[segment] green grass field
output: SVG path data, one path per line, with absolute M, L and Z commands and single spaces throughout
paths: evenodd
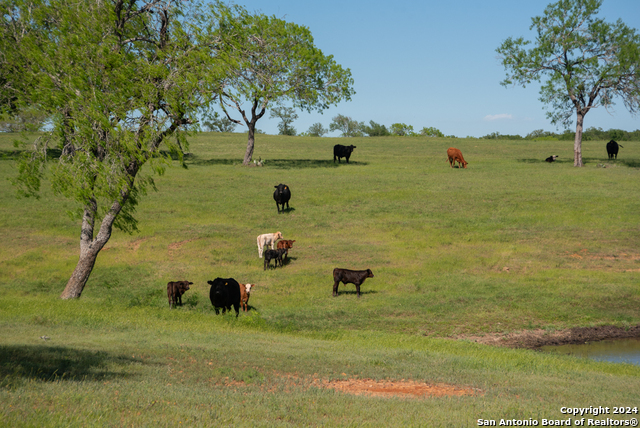
M 58 299 L 78 258 L 80 226 L 65 213 L 76 208 L 71 202 L 55 196 L 45 182 L 39 200 L 17 199 L 9 179 L 15 176 L 13 135 L 0 135 L 0 418 L 0 426 L 477 426 L 477 419 L 568 419 L 560 407 L 639 406 L 640 367 L 486 346 L 453 337 L 536 329 L 555 330 L 579 326 L 640 324 L 640 142 L 624 142 L 617 161 L 608 161 L 604 141 L 583 142 L 584 168 L 573 168 L 572 142 L 407 138 L 313 138 L 257 135 L 255 156 L 266 160 L 264 168 L 240 166 L 247 140 L 244 134 L 200 134 L 191 138 L 186 170 L 176 165 L 156 180 L 158 191 L 143 198 L 137 210 L 140 232 L 130 235 L 117 231 L 101 253 L 82 297 L 74 302 Z M 473 388 L 477 393 L 471 397 L 389 398 L 350 395 L 318 387 L 318 380 L 356 379 L 406 380 Z M 209 301 L 207 280 L 225 276 L 256 284 L 247 314 L 216 316 Z M 256 235 L 278 231 L 296 242 L 285 267 L 265 271 L 257 253 Z M 376 276 L 364 282 L 359 300 L 353 285 L 340 286 L 340 296 L 332 297 L 332 269 L 336 267 L 372 270 Z M 183 298 L 184 306 L 170 312 L 166 296 L 166 282 L 185 279 L 195 283 Z M 291 210 L 279 215 L 271 194 L 278 183 L 288 184 L 292 190 Z M 349 164 L 333 164 L 332 146 L 339 143 L 357 145 Z M 450 169 L 445 149 L 459 147 L 469 164 L 467 169 Z M 561 155 L 555 164 L 543 162 L 551 154 Z

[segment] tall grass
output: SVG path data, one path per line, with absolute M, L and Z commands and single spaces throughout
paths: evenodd
M 349 164 L 332 162 L 332 147 L 344 139 L 258 136 L 255 155 L 267 160 L 264 167 L 241 167 L 245 136 L 240 134 L 201 134 L 191 139 L 187 170 L 175 166 L 157 179 L 158 191 L 145 197 L 139 207 L 140 232 L 131 236 L 117 231 L 101 254 L 80 300 L 62 303 L 58 298 L 78 258 L 79 225 L 65 215 L 74 205 L 53 195 L 45 183 L 40 200 L 16 199 L 8 178 L 13 177 L 11 136 L 0 135 L 0 375 L 0 420 L 12 426 L 210 425 L 276 426 L 307 425 L 472 426 L 477 418 L 566 418 L 558 412 L 561 405 L 636 405 L 640 368 L 516 350 L 495 349 L 469 342 L 444 339 L 453 335 L 613 324 L 622 326 L 640 323 L 639 144 L 626 143 L 617 162 L 606 160 L 605 142 L 583 142 L 584 168 L 572 168 L 572 143 L 552 141 L 529 142 L 406 138 L 358 138 L 347 141 L 357 146 Z M 340 379 L 345 377 L 441 382 L 473 387 L 483 391 L 474 397 L 419 400 L 347 396 L 314 386 L 313 379 Z M 247 314 L 216 317 L 209 302 L 207 279 L 230 277 L 256 284 Z M 254 239 L 258 234 L 279 231 L 296 242 L 285 267 L 264 271 Z M 338 298 L 331 297 L 333 268 L 372 269 L 376 276 L 364 282 L 359 300 L 352 285 L 341 285 Z M 184 279 L 194 282 L 177 311 L 167 309 L 166 282 Z M 271 193 L 279 182 L 292 189 L 291 210 L 278 215 Z M 467 169 L 450 169 L 445 149 L 459 147 L 469 164 Z M 543 162 L 551 154 L 560 154 L 559 163 Z

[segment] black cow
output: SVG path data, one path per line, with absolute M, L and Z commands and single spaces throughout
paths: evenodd
M 334 146 L 334 164 L 335 162 L 337 157 L 339 164 L 340 162 L 340 158 L 344 157 L 345 159 L 346 157 L 346 162 L 349 163 L 349 159 L 353 150 L 357 147 L 353 145 L 347 146 L 346 146 L 338 144 Z
M 214 307 L 216 314 L 219 314 L 219 309 L 222 308 L 222 312 L 223 314 L 233 306 L 236 312 L 236 317 L 238 317 L 240 304 L 240 285 L 234 278 L 217 278 L 212 281 L 206 281 L 211 285 L 210 292 L 210 298 L 211 302 Z
M 351 283 L 356 286 L 357 296 L 359 299 L 360 295 L 360 285 L 364 282 L 366 278 L 373 278 L 374 275 L 370 269 L 364 270 L 352 270 L 337 268 L 336 267 L 333 271 L 334 284 L 333 289 L 333 295 L 334 297 L 338 295 L 338 286 L 341 281 L 346 285 L 347 283 Z
M 285 202 L 289 210 L 289 202 L 291 195 L 290 188 L 284 184 L 280 184 L 276 186 L 273 186 L 277 189 L 274 192 L 273 197 L 277 205 L 278 213 L 280 213 L 280 206 L 281 204 L 283 213 L 285 208 L 284 209 Z
M 607 143 L 606 148 L 608 154 L 608 158 L 611 159 L 617 159 L 617 155 L 619 150 L 619 147 L 622 148 L 624 147 L 616 142 L 616 141 L 612 140 L 611 141 Z
M 559 156 L 557 155 L 552 155 L 545 159 L 545 161 L 550 163 L 555 161 Z
M 188 290 L 191 288 L 188 286 L 194 283 L 187 281 L 178 281 L 176 282 L 168 282 L 167 287 L 167 292 L 168 300 L 170 307 L 179 305 L 182 306 L 181 296 Z
M 279 263 L 282 268 L 283 266 L 283 255 L 288 254 L 288 249 L 284 248 L 278 248 L 280 249 L 273 250 L 269 249 L 265 251 L 264 256 L 264 271 L 270 266 L 270 260 L 275 260 L 275 267 L 277 267 Z

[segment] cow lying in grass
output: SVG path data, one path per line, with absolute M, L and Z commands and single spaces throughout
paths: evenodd
M 333 295 L 334 297 L 338 295 L 338 287 L 340 282 L 342 282 L 346 285 L 348 283 L 353 283 L 356 287 L 357 297 L 360 298 L 360 285 L 364 282 L 366 278 L 373 278 L 374 275 L 370 269 L 364 270 L 351 270 L 347 269 L 335 268 L 333 271 L 334 284 L 333 289 Z
M 545 159 L 545 161 L 551 163 L 555 161 L 559 156 L 557 155 L 552 155 Z
M 259 254 L 259 257 L 262 258 L 263 254 L 263 250 L 265 246 L 269 246 L 270 244 L 272 250 L 274 249 L 275 243 L 278 239 L 282 239 L 282 235 L 280 231 L 276 232 L 259 235 L 257 238 L 257 242 Z
M 191 288 L 188 286 L 194 283 L 187 281 L 178 281 L 176 282 L 168 282 L 167 287 L 167 293 L 170 310 L 174 306 L 178 305 L 182 306 L 181 296 L 188 290 Z

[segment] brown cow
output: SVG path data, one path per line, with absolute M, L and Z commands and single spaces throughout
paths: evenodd
M 256 284 L 243 284 L 239 283 L 240 289 L 240 305 L 245 313 L 248 309 L 248 301 L 250 296 L 251 290 L 255 285 Z
M 450 163 L 451 168 L 453 168 L 453 163 L 458 162 L 458 166 L 459 168 L 461 164 L 463 168 L 466 168 L 468 163 L 465 161 L 460 150 L 456 148 L 450 147 L 447 151 L 448 160 Z
M 188 281 L 179 281 L 175 282 L 168 282 L 167 287 L 167 294 L 170 307 L 179 305 L 182 306 L 181 296 L 188 290 L 190 289 L 189 285 L 193 285 L 193 283 Z
M 277 242 L 277 249 L 292 249 L 294 241 L 296 240 L 281 240 Z M 283 256 L 285 259 L 288 255 L 288 250 Z

